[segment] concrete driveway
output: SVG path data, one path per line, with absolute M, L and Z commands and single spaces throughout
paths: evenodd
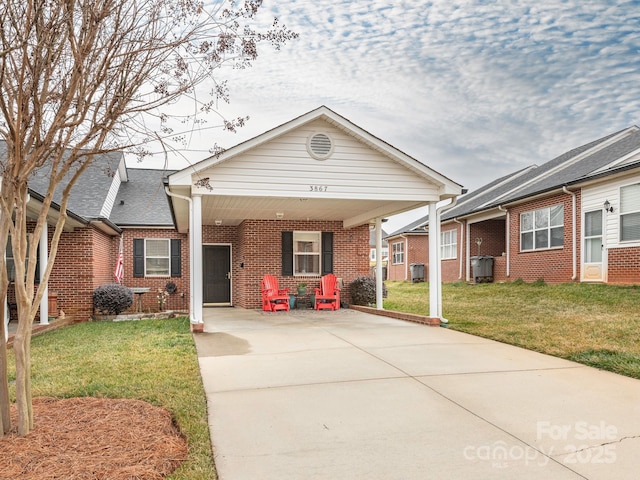
M 209 412 L 209 422 L 217 469 L 221 480 L 378 479 L 637 479 L 640 472 L 640 381 L 439 327 L 429 327 L 346 309 L 335 312 L 300 311 L 267 313 L 236 308 L 205 309 L 205 333 L 195 336 Z

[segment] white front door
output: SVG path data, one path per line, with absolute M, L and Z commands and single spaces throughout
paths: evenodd
M 600 282 L 604 280 L 605 263 L 606 259 L 603 242 L 603 211 L 601 209 L 593 211 L 586 212 L 584 217 L 583 252 L 582 279 L 584 281 Z

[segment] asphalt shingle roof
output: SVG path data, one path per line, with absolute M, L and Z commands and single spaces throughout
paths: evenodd
M 443 212 L 442 220 L 449 220 L 474 213 L 492 209 L 504 204 L 558 189 L 566 185 L 577 184 L 595 175 L 615 171 L 619 166 L 610 167 L 615 162 L 636 151 L 640 151 L 640 131 L 635 126 L 611 134 L 566 152 L 540 166 L 533 165 L 497 179 L 474 191 L 459 197 L 456 206 Z M 428 223 L 428 215 L 389 235 L 392 236 L 413 231 L 417 232 Z M 624 165 L 625 168 L 640 167 L 640 161 L 633 161 Z M 624 133 L 621 138 L 608 145 L 605 143 Z M 589 154 L 592 149 L 596 150 Z
M 174 226 L 168 199 L 164 189 L 163 179 L 174 171 L 167 171 L 147 169 L 127 169 L 128 181 L 121 184 L 116 200 L 111 213 L 110 220 L 118 226 Z

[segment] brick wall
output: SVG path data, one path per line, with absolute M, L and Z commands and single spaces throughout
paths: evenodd
M 367 225 L 344 230 L 341 222 L 313 221 L 298 221 L 276 220 L 271 221 L 247 220 L 237 228 L 237 246 L 232 247 L 237 253 L 238 258 L 234 258 L 233 304 L 245 308 L 255 309 L 261 307 L 260 287 L 263 274 L 273 274 L 278 278 L 280 287 L 295 290 L 301 281 L 307 282 L 307 291 L 313 292 L 313 288 L 319 287 L 320 277 L 316 276 L 302 277 L 282 277 L 281 231 L 315 231 L 334 232 L 333 273 L 344 281 L 344 288 L 341 293 L 341 297 L 348 302 L 349 296 L 348 285 L 354 279 L 363 275 L 368 275 L 369 265 L 369 229 Z M 216 242 L 215 229 L 221 227 L 212 227 L 212 231 L 208 231 L 207 241 Z
M 389 245 L 388 280 L 399 281 L 411 280 L 411 272 L 410 265 L 413 263 L 421 263 L 425 265 L 425 280 L 428 279 L 428 265 L 429 261 L 428 252 L 428 234 L 408 234 L 402 238 L 391 239 L 388 241 Z M 392 264 L 393 256 L 393 252 L 392 245 L 399 242 L 404 243 L 404 262 L 399 264 Z
M 445 232 L 456 229 L 456 240 L 457 244 L 456 249 L 456 259 L 446 259 L 441 261 L 441 277 L 443 282 L 450 282 L 463 281 L 466 279 L 465 272 L 466 242 L 462 235 L 463 230 L 465 227 L 466 223 L 459 224 L 454 222 L 452 222 L 441 225 L 441 232 Z M 462 276 L 460 274 L 460 266 L 461 258 L 463 263 Z M 462 243 L 462 255 L 461 252 L 461 241 Z
M 164 310 L 187 310 L 189 306 L 189 280 L 190 276 L 189 263 L 189 248 L 188 235 L 181 234 L 172 229 L 123 229 L 123 243 L 124 273 L 123 284 L 128 287 L 149 287 L 150 291 L 141 296 L 143 311 L 157 312 L 159 308 L 157 296 L 159 288 L 164 290 L 168 282 L 176 283 L 177 291 L 168 297 L 164 306 Z M 148 239 L 150 238 L 167 239 L 181 239 L 181 275 L 177 277 L 149 277 L 137 278 L 133 276 L 133 239 Z M 112 237 L 110 251 L 112 252 L 106 259 L 108 276 L 103 277 L 101 272 L 101 278 L 106 279 L 105 283 L 114 283 L 113 273 L 119 247 L 119 237 Z M 134 304 L 128 311 L 135 312 L 138 295 L 134 295 Z
M 572 281 L 573 270 L 572 261 L 573 253 L 572 240 L 572 196 L 567 194 L 559 194 L 551 197 L 530 202 L 526 204 L 517 206 L 510 209 L 511 218 L 510 223 L 510 281 L 521 279 L 527 282 L 531 282 L 541 279 L 548 283 L 562 283 Z M 543 250 L 520 252 L 520 213 L 555 205 L 564 204 L 564 247 Z M 577 232 L 580 232 L 580 193 L 577 197 Z M 577 243 L 576 259 L 580 258 L 580 242 Z M 576 281 L 579 281 L 579 260 L 578 260 Z
M 627 248 L 613 248 L 608 250 L 608 283 L 617 284 L 640 284 L 640 247 L 629 247 Z
M 470 224 L 469 229 L 470 251 L 472 256 L 480 255 L 497 256 L 501 256 L 506 250 L 506 219 L 492 219 L 481 222 Z M 475 241 L 482 238 L 482 242 L 479 249 Z
M 111 252 L 111 237 L 91 226 L 62 234 L 49 283 L 49 292 L 57 294 L 57 307 L 64 312 L 66 316 L 76 321 L 87 321 L 93 313 L 93 290 L 102 280 L 106 280 L 108 268 L 108 259 Z M 49 243 L 53 234 L 50 228 Z M 112 257 L 113 265 L 116 259 Z

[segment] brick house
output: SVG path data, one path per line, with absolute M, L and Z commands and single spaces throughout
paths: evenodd
M 162 181 L 168 173 L 157 170 L 126 169 L 123 153 L 116 152 L 97 156 L 72 189 L 67 210 L 68 217 L 61 237 L 55 262 L 37 319 L 44 323 L 50 318 L 56 318 L 62 314 L 73 321 L 86 321 L 93 315 L 92 293 L 96 287 L 115 281 L 113 273 L 121 237 L 124 249 L 124 285 L 131 287 L 149 287 L 154 292 L 172 280 L 177 286 L 177 292 L 165 307 L 176 309 L 188 309 L 188 274 L 175 269 L 166 276 L 146 277 L 135 273 L 133 267 L 133 246 L 138 239 L 152 238 L 163 239 L 176 239 L 183 244 L 179 258 L 173 260 L 174 267 L 188 266 L 187 237 L 176 232 Z M 42 170 L 30 180 L 29 212 L 35 218 L 40 208 L 42 196 L 48 186 L 48 173 Z M 39 240 L 40 245 L 47 245 L 47 250 L 40 249 L 40 255 L 36 260 L 40 268 L 47 260 L 54 228 L 48 228 Z M 15 312 L 11 307 L 15 302 L 15 293 L 10 282 L 7 300 L 7 320 L 15 319 Z M 59 194 L 54 199 L 48 218 L 49 225 L 53 225 L 59 216 Z M 143 307 L 145 311 L 158 310 L 155 295 L 143 295 Z M 10 243 L 6 254 L 9 280 L 14 274 Z
M 443 208 L 439 230 L 442 281 L 475 281 L 474 266 L 480 257 L 493 257 L 493 281 L 511 281 L 519 279 L 529 282 L 541 279 L 549 283 L 576 282 L 599 282 L 617 284 L 640 284 L 640 128 L 633 126 L 569 151 L 540 166 L 532 166 L 498 179 L 471 193 L 461 196 L 451 208 Z M 411 226 L 412 230 L 423 231 L 429 228 L 429 220 L 426 216 Z
M 158 310 L 156 290 L 175 286 L 164 307 L 172 309 L 189 308 L 192 324 L 201 324 L 203 306 L 234 306 L 253 309 L 261 307 L 260 285 L 263 274 L 276 274 L 282 287 L 292 288 L 305 281 L 310 289 L 319 285 L 321 275 L 331 272 L 341 279 L 345 287 L 342 299 L 348 299 L 348 284 L 353 278 L 370 273 L 370 228 L 381 232 L 383 217 L 457 197 L 462 187 L 323 106 L 261 135 L 182 170 L 169 172 L 126 168 L 122 153 L 99 155 L 73 188 L 67 211 L 69 215 L 45 298 L 55 298 L 55 303 L 43 301 L 40 311 L 55 310 L 42 317 L 56 317 L 61 309 L 76 321 L 88 320 L 92 313 L 92 292 L 97 286 L 114 281 L 113 273 L 122 240 L 125 286 L 150 290 L 139 296 L 143 310 Z M 33 212 L 38 212 L 38 200 L 46 189 L 45 171 L 30 183 Z M 44 233 L 40 244 L 49 245 L 50 233 Z M 46 261 L 48 250 L 41 247 L 40 262 Z M 54 204 L 50 216 L 52 225 L 58 213 Z M 376 248 L 382 248 L 381 234 L 376 234 Z

